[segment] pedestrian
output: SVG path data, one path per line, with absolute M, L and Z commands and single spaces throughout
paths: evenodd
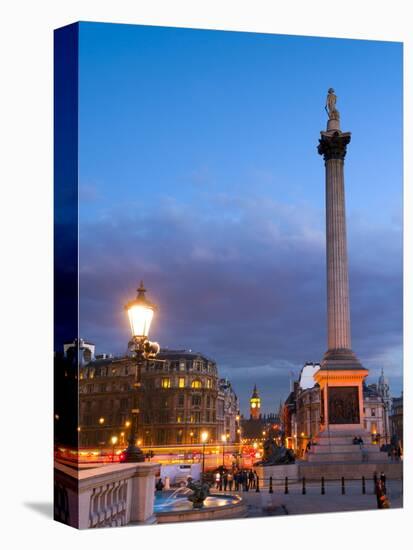
M 225 472 L 223 476 L 223 480 L 224 490 L 225 491 L 227 490 L 228 480 L 228 474 Z
M 215 485 L 217 490 L 219 489 L 220 481 L 220 477 L 221 477 L 219 472 L 218 471 L 215 475 Z
M 252 489 L 254 484 L 254 474 L 252 470 L 250 470 L 248 474 L 248 489 Z
M 360 437 L 359 436 L 358 441 L 360 448 L 361 451 L 363 449 L 363 445 L 364 443 L 362 438 Z
M 254 489 L 257 488 L 258 476 L 257 472 L 258 471 L 254 470 L 254 486 L 253 484 Z
M 244 470 L 243 475 L 243 483 L 244 491 L 248 491 L 248 475 L 246 470 Z
M 232 472 L 229 472 L 227 478 L 229 491 L 232 491 L 233 483 L 233 476 Z
M 402 449 L 400 445 L 397 447 L 396 454 L 397 460 L 400 461 L 401 459 L 402 453 Z
M 239 471 L 236 471 L 234 475 L 234 479 L 235 491 L 238 491 L 239 489 Z

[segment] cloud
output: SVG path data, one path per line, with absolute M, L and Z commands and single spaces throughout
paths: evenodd
M 82 222 L 80 228 L 80 312 L 82 335 L 96 342 L 98 350 L 120 353 L 125 350 L 129 335 L 123 306 L 133 295 L 140 279 L 144 279 L 150 298 L 160 305 L 151 335 L 166 347 L 195 349 L 217 360 L 221 373 L 231 379 L 245 406 L 252 384 L 262 382 L 268 403 L 273 403 L 288 392 L 290 370 L 298 371 L 305 361 L 320 361 L 325 350 L 326 327 L 324 213 L 304 203 L 292 205 L 253 195 L 233 196 L 222 193 L 205 195 L 197 206 L 167 196 L 150 208 L 134 208 L 106 213 L 103 219 Z M 395 374 L 401 372 L 401 306 L 402 294 L 400 232 L 388 235 L 384 229 L 370 227 L 368 231 L 354 222 L 350 234 L 350 276 L 353 336 L 353 349 L 375 371 L 382 366 Z

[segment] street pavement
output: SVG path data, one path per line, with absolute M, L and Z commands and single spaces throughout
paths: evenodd
M 362 494 L 361 481 L 347 481 L 345 485 L 345 494 L 341 494 L 341 482 L 331 481 L 325 483 L 325 494 L 321 494 L 321 488 L 320 483 L 314 483 L 310 482 L 306 484 L 306 494 L 302 494 L 302 485 L 298 483 L 289 485 L 289 493 L 284 495 L 284 486 L 279 485 L 273 486 L 273 494 L 269 493 L 268 486 L 261 488 L 259 494 L 253 489 L 247 492 L 237 492 L 246 502 L 248 506 L 248 517 L 257 517 L 279 515 L 290 515 L 316 513 L 326 513 L 352 511 L 371 510 L 377 509 L 376 497 L 373 491 L 373 483 L 366 482 L 366 494 Z M 387 494 L 389 498 L 391 508 L 401 508 L 403 504 L 403 485 L 401 480 L 389 480 L 387 484 Z M 213 495 L 221 492 L 213 490 Z

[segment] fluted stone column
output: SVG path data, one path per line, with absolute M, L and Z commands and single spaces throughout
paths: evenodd
M 326 175 L 326 242 L 327 264 L 327 315 L 328 351 L 342 354 L 351 349 L 349 301 L 348 269 L 344 187 L 344 160 L 347 146 L 351 138 L 349 133 L 343 134 L 337 131 L 323 132 L 318 149 L 319 153 L 324 155 Z
M 351 338 L 347 246 L 345 206 L 344 177 L 344 160 L 351 137 L 350 132 L 340 132 L 338 120 L 329 120 L 327 131 L 321 133 L 318 149 L 319 154 L 323 155 L 325 163 L 326 185 L 326 243 L 327 265 L 327 317 L 328 349 L 323 359 L 357 361 L 351 349 Z

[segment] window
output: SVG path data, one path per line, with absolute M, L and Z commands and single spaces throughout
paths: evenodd
M 177 423 L 182 423 L 182 414 L 178 414 L 177 417 Z
M 183 407 L 184 405 L 184 395 L 183 393 L 178 396 L 178 407 Z
M 171 382 L 170 378 L 162 378 L 161 385 L 162 388 L 170 388 L 171 386 Z
M 157 439 L 158 439 L 157 443 L 159 444 L 163 444 L 166 443 L 166 433 L 164 429 L 159 429 L 157 435 Z
M 371 416 L 376 416 L 376 412 L 374 408 L 372 408 L 371 411 Z
M 195 423 L 200 423 L 201 421 L 201 412 L 195 412 L 194 415 L 194 419 Z
M 185 378 L 179 378 L 179 380 L 178 384 L 179 388 L 184 388 L 185 386 Z
M 201 404 L 201 395 L 199 394 L 193 394 L 192 397 L 192 406 L 200 406 Z
M 185 371 L 186 365 L 185 361 L 181 361 L 179 364 L 179 370 L 182 371 L 180 372 Z
M 99 392 L 105 392 L 106 390 L 106 384 L 100 384 L 99 387 Z
M 202 384 L 200 380 L 198 379 L 194 380 L 193 380 L 191 384 L 191 387 L 194 388 L 198 389 L 202 388 Z
M 207 380 L 207 387 L 208 389 L 212 388 L 212 381 L 209 377 Z
M 177 430 L 177 434 L 176 438 L 177 444 L 181 444 L 182 443 L 183 435 L 183 430 L 179 429 L 181 430 Z

